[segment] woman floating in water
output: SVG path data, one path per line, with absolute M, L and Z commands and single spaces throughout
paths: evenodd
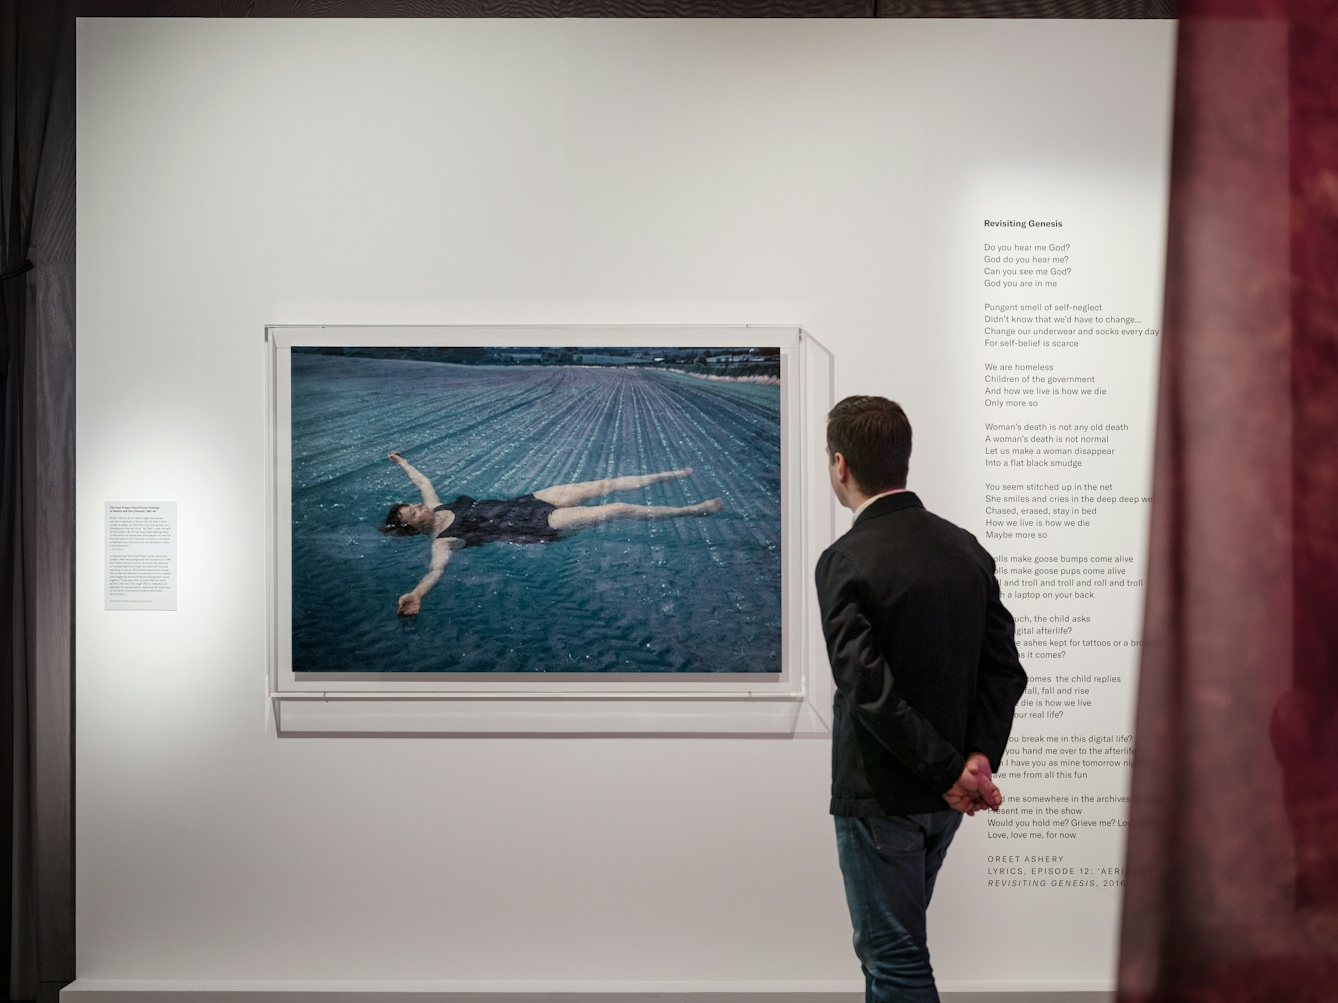
M 449 504 L 442 504 L 430 480 L 395 451 L 388 458 L 400 466 L 422 494 L 422 503 L 400 503 L 392 506 L 380 531 L 393 536 L 425 535 L 431 542 L 430 568 L 414 589 L 398 599 L 398 614 L 403 617 L 418 615 L 423 597 L 438 582 L 454 550 L 493 542 L 544 543 L 558 540 L 576 531 L 605 522 L 622 519 L 650 520 L 706 515 L 721 511 L 722 499 L 716 498 L 690 506 L 676 507 L 614 503 L 595 506 L 579 506 L 585 500 L 692 475 L 692 468 L 645 475 L 637 475 L 548 487 L 525 496 L 504 500 L 476 500 L 462 494 Z

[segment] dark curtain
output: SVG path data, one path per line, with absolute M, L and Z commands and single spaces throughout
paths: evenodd
M 4 419 L 0 455 L 0 883 L 9 907 L 0 913 L 7 949 L 0 952 L 8 998 L 55 1000 L 60 988 L 74 977 L 72 763 L 73 431 L 74 175 L 73 24 L 71 8 L 57 0 L 0 0 L 0 312 L 0 405 Z
M 1338 1002 L 1338 21 L 1329 3 L 1188 0 L 1179 29 L 1166 302 L 1149 581 L 1138 713 L 1120 971 L 1120 1001 Z

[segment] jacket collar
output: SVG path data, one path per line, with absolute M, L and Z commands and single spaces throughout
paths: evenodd
M 856 527 L 872 519 L 899 511 L 912 508 L 924 509 L 923 505 L 916 494 L 910 491 L 889 495 L 878 499 L 868 506 L 854 521 L 852 528 Z

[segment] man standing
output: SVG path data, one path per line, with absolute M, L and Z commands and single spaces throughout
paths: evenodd
M 938 1003 L 926 938 L 926 911 L 938 871 L 963 815 L 998 807 L 1003 799 L 993 781 L 1009 736 L 1015 705 L 1028 681 L 1016 654 L 1013 619 L 1001 603 L 992 557 L 964 530 L 926 511 L 917 496 L 905 489 L 912 431 L 902 407 L 885 398 L 861 396 L 844 398 L 828 415 L 827 442 L 831 483 L 838 500 L 856 513 L 852 529 L 823 553 L 816 567 L 816 581 L 829 657 L 837 688 L 834 707 L 832 813 L 836 818 L 838 853 L 854 930 L 854 945 L 866 978 L 866 1003 Z

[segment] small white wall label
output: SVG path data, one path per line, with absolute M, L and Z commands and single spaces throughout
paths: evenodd
M 105 610 L 177 610 L 177 503 L 173 501 L 107 501 L 105 505 Z

